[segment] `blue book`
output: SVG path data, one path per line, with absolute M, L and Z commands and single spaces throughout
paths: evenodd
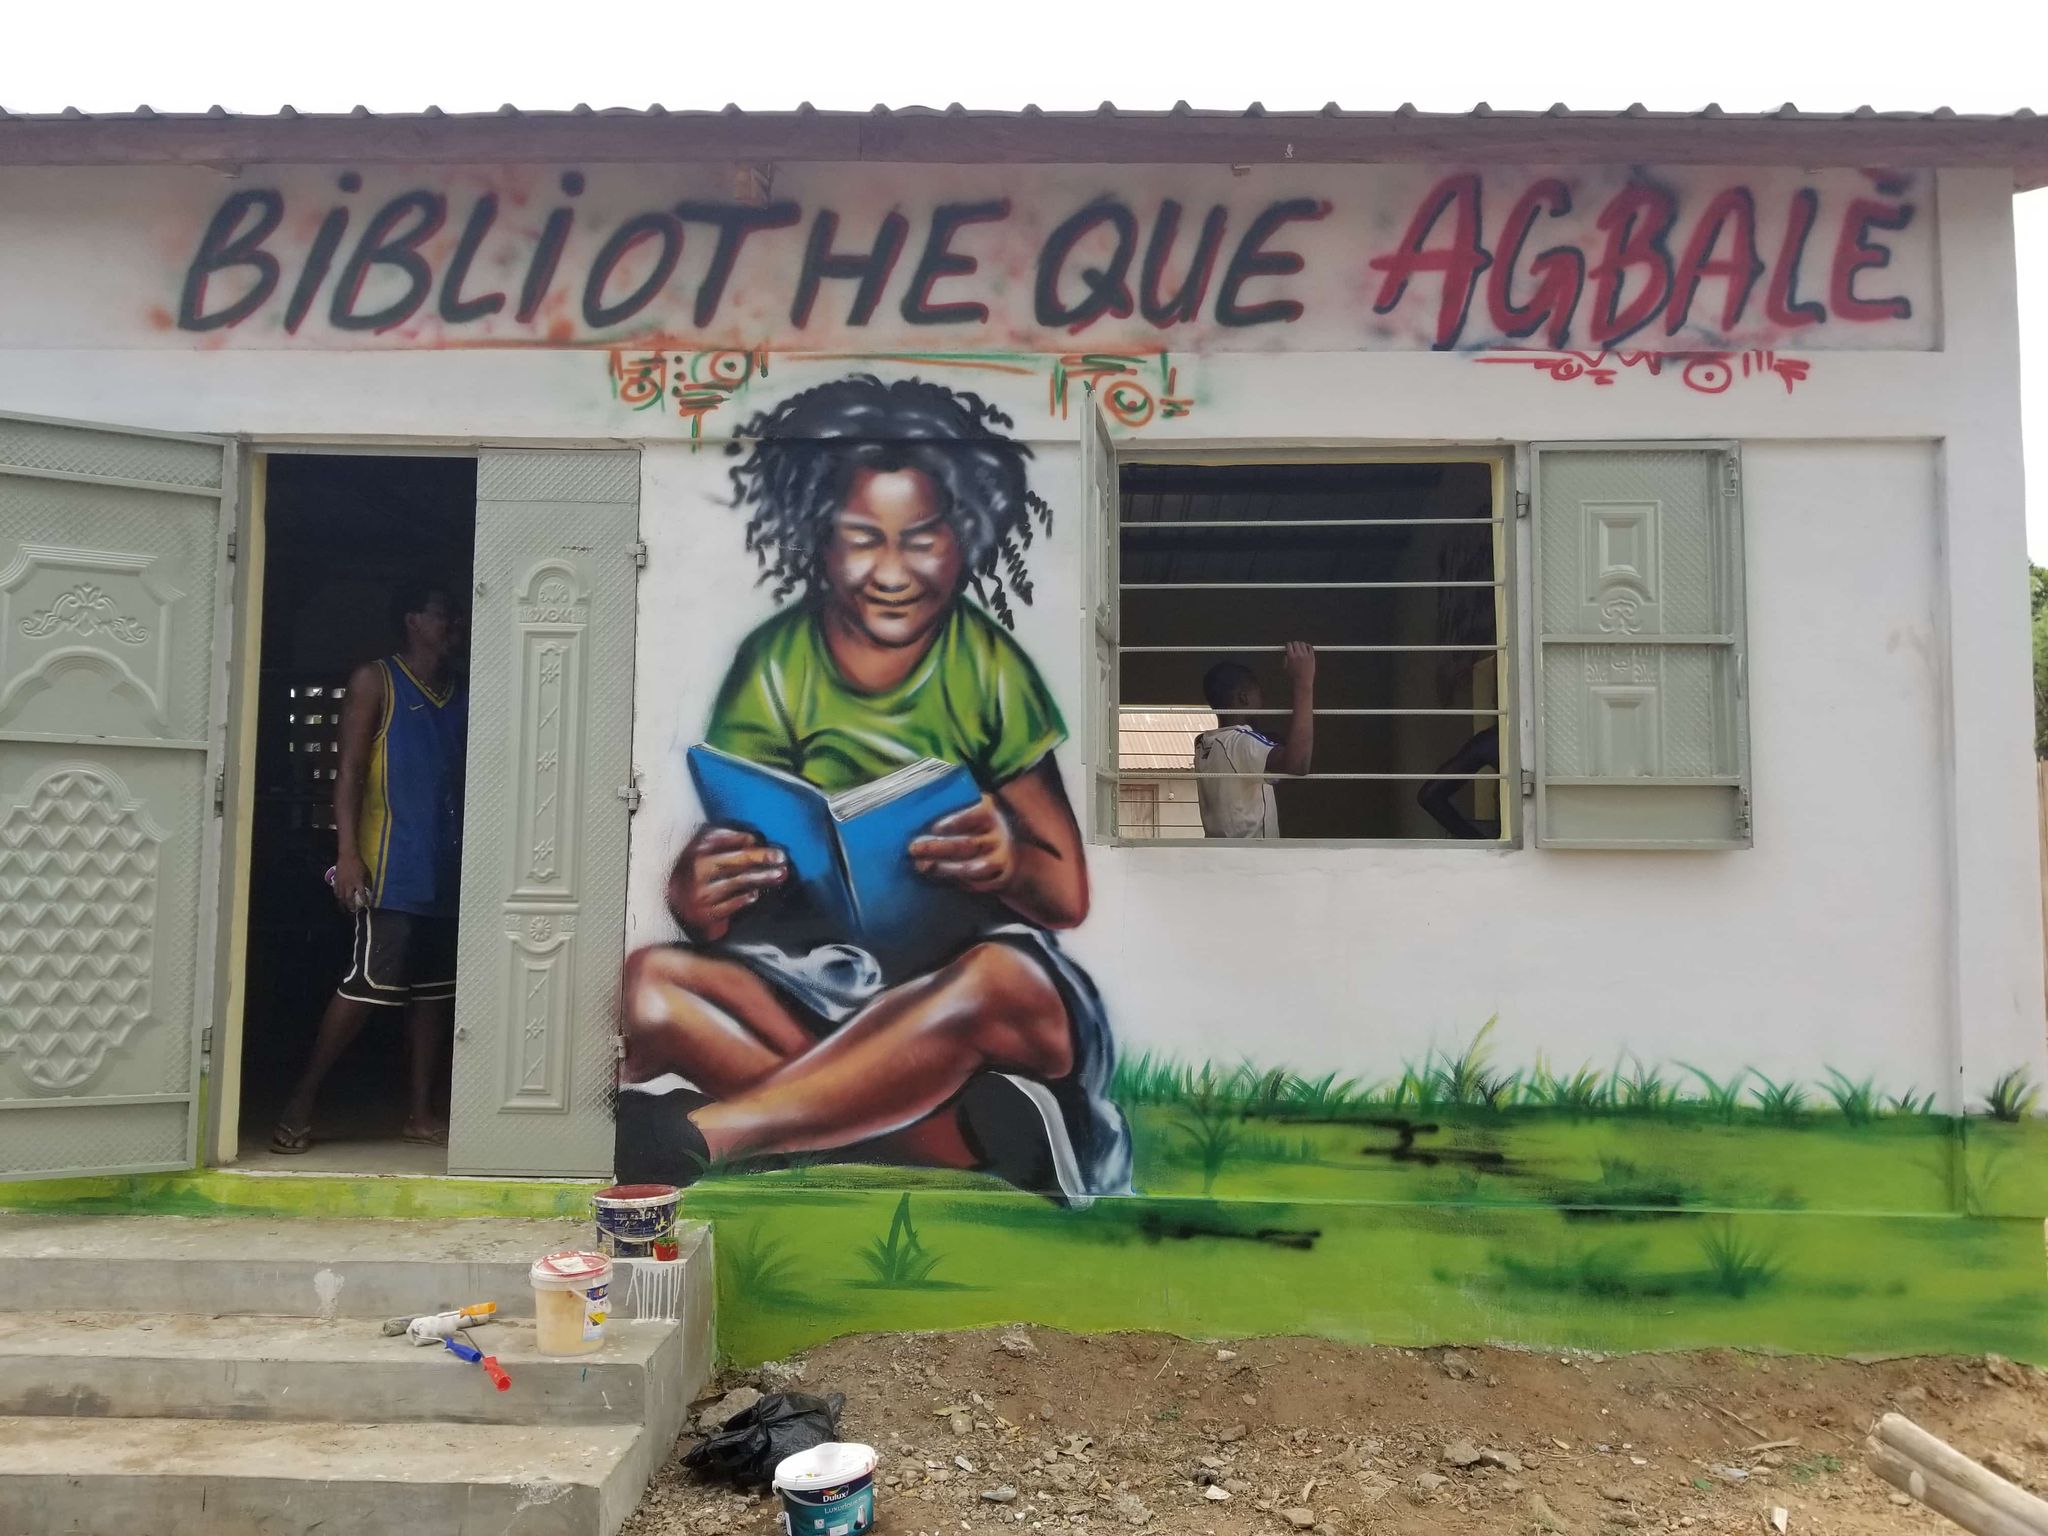
M 910 970 L 941 964 L 990 921 L 991 899 L 924 877 L 912 865 L 907 846 L 940 819 L 978 803 L 982 793 L 966 767 L 929 758 L 832 796 L 792 775 L 701 744 L 688 749 L 687 762 L 708 822 L 753 833 L 787 854 L 791 872 L 788 882 L 733 927 L 733 937 L 807 946 L 835 942 L 855 944 L 874 955 L 893 982 Z

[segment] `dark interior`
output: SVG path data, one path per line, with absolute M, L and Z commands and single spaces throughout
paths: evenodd
M 1193 730 L 1208 725 L 1201 679 L 1217 660 L 1242 660 L 1260 677 L 1269 734 L 1281 735 L 1289 696 L 1278 647 L 1297 638 L 1318 647 L 1316 704 L 1319 709 L 1435 710 L 1439 714 L 1318 716 L 1314 773 L 1434 773 L 1494 719 L 1497 594 L 1492 466 L 1482 463 L 1355 464 L 1127 465 L 1122 469 L 1120 701 L 1125 712 L 1124 770 L 1190 768 Z M 1440 838 L 1450 835 L 1417 801 L 1423 781 L 1310 779 L 1276 785 L 1282 833 L 1289 838 Z M 1452 797 L 1465 817 L 1498 826 L 1498 794 L 1495 785 L 1466 783 Z M 1158 836 L 1200 835 L 1189 786 L 1160 785 L 1185 807 L 1175 816 L 1161 815 Z M 1459 647 L 1453 650 L 1343 651 L 1342 646 Z M 1366 581 L 1414 584 L 1396 588 L 1345 587 Z M 1174 711 L 1191 711 L 1186 728 L 1173 731 Z M 1146 716 L 1134 741 L 1131 717 Z
M 473 560 L 476 472 L 474 459 L 275 454 L 267 462 L 255 804 L 251 859 L 241 1111 L 243 1147 L 265 1147 L 278 1110 L 307 1058 L 322 1011 L 347 966 L 349 929 L 325 879 L 337 856 L 332 803 L 343 687 L 356 665 L 396 650 L 400 637 L 388 609 L 399 581 L 424 574 L 467 592 Z M 404 1060 L 399 1010 L 380 1010 L 323 1088 L 315 1119 L 316 1155 L 324 1142 L 395 1138 L 404 1117 Z

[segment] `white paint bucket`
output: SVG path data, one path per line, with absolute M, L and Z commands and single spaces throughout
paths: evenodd
M 773 1485 L 782 1506 L 781 1520 L 786 1536 L 856 1536 L 872 1527 L 875 1517 L 873 1476 L 878 1461 L 874 1448 L 861 1443 L 828 1442 L 784 1459 L 775 1470 Z
M 557 1356 L 585 1354 L 603 1347 L 604 1324 L 610 1310 L 609 1291 L 613 1275 L 612 1260 L 601 1254 L 572 1251 L 548 1255 L 531 1266 L 530 1280 L 535 1293 L 536 1343 L 540 1353 Z

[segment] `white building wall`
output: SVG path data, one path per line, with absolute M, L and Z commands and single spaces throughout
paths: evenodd
M 1459 848 L 1127 848 L 1090 850 L 1097 907 L 1071 945 L 1098 976 L 1124 1048 L 1386 1077 L 1434 1045 L 1456 1047 L 1497 1014 L 1496 1052 L 1512 1064 L 1639 1058 L 1816 1078 L 1825 1066 L 1959 1099 L 2014 1065 L 2044 1076 L 2040 895 L 2035 851 L 2009 178 L 1945 173 L 1938 184 L 1940 350 L 1810 352 L 1811 376 L 1789 393 L 1769 378 L 1709 396 L 1633 369 L 1603 388 L 1447 353 L 1229 353 L 1176 359 L 1197 411 L 1147 428 L 1146 443 L 1330 445 L 1732 438 L 1744 444 L 1756 848 L 1736 853 L 1662 854 Z M 783 360 L 691 444 L 682 421 L 619 408 L 603 351 L 469 350 L 360 352 L 146 346 L 0 350 L 0 410 L 249 435 L 259 442 L 643 442 L 642 521 L 651 559 L 642 587 L 635 756 L 648 796 L 635 826 L 628 925 L 635 943 L 668 936 L 661 876 L 695 820 L 677 754 L 696 736 L 733 641 L 768 611 L 740 546 L 717 435 L 778 395 L 848 366 Z M 1018 630 L 1075 721 L 1081 714 L 1077 518 L 1032 556 L 1040 594 Z M 1065 514 L 1077 504 L 1076 423 L 1048 410 L 1045 375 L 951 377 L 1008 405 L 1037 447 L 1036 487 Z M 32 267 L 61 305 L 66 261 L 96 303 L 108 285 L 90 266 L 91 242 L 41 234 L 35 260 L 10 259 L 10 285 Z

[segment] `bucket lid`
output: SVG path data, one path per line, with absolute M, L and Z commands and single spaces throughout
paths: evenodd
M 612 1269 L 611 1260 L 601 1254 L 579 1251 L 563 1251 L 545 1256 L 533 1265 L 530 1274 L 531 1282 L 537 1286 L 558 1289 L 575 1288 L 608 1280 Z
M 593 1199 L 597 1202 L 610 1206 L 651 1207 L 680 1201 L 681 1190 L 675 1186 L 656 1183 L 617 1184 L 597 1192 Z
M 852 1442 L 827 1442 L 785 1458 L 776 1467 L 773 1479 L 774 1487 L 796 1490 L 806 1490 L 842 1484 L 872 1473 L 877 1463 L 876 1451 L 869 1445 Z

